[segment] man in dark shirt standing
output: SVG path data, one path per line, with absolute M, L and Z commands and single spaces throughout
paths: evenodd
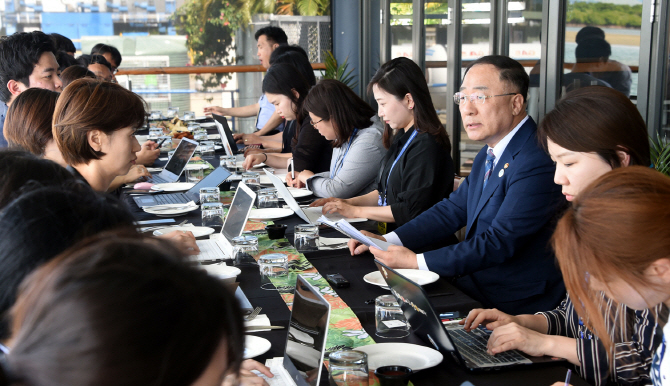
M 7 142 L 1 132 L 3 128 L 7 110 L 14 98 L 29 88 L 41 88 L 61 92 L 62 84 L 58 72 L 58 64 L 55 56 L 56 52 L 51 38 L 39 30 L 32 32 L 18 32 L 0 39 L 0 103 L 0 148 L 7 147 Z
M 554 308 L 563 299 L 565 288 L 556 266 L 549 242 L 562 198 L 560 187 L 553 182 L 554 166 L 548 155 L 539 147 L 535 122 L 526 113 L 526 97 L 529 80 L 524 68 L 515 60 L 502 56 L 487 56 L 475 61 L 467 70 L 459 93 L 454 94 L 454 100 L 459 106 L 464 126 L 469 138 L 486 144 L 475 159 L 471 173 L 454 193 L 396 231 L 386 235 L 385 239 L 394 244 L 386 251 L 371 249 L 376 258 L 392 267 L 431 270 L 443 276 L 453 278 L 458 287 L 487 307 L 494 307 L 513 314 L 530 313 Z M 467 229 L 465 241 L 418 255 L 412 251 L 441 242 L 466 225 Z M 357 246 L 353 253 L 359 253 L 366 248 Z

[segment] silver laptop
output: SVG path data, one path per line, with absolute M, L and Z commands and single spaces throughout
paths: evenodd
M 207 240 L 198 240 L 196 243 L 201 252 L 196 257 L 198 261 L 215 261 L 228 259 L 232 259 L 233 250 L 232 239 L 241 235 L 249 216 L 251 209 L 256 198 L 256 194 L 248 187 L 240 181 L 220 234 Z
M 486 347 L 491 331 L 481 326 L 467 333 L 460 324 L 456 323 L 443 324 L 423 288 L 391 268 L 376 260 L 374 260 L 389 288 L 398 301 L 414 333 L 425 342 L 444 354 L 450 354 L 467 369 L 475 371 L 508 368 L 515 366 L 525 366 L 540 363 L 563 361 L 563 359 L 546 356 L 540 357 L 531 357 L 517 350 L 511 350 L 495 355 L 488 354 Z
M 258 372 L 271 386 L 318 386 L 323 370 L 323 364 L 328 332 L 331 307 L 318 290 L 300 275 L 297 275 L 291 314 L 287 334 L 284 356 L 269 359 L 265 362 L 275 377 L 268 378 Z
M 222 144 L 225 150 L 227 156 L 231 156 L 240 153 L 244 153 L 238 150 L 238 147 L 231 130 L 230 129 L 226 118 L 222 116 L 216 114 L 212 114 L 212 117 L 217 128 L 217 130 L 221 138 Z
M 147 182 L 156 184 L 159 183 L 171 183 L 177 181 L 196 150 L 198 142 L 184 137 L 180 142 L 173 155 L 160 173 L 152 176 Z
M 265 169 L 263 170 L 277 190 L 279 195 L 294 212 L 302 219 L 308 223 L 313 224 L 320 224 L 319 217 L 324 216 L 333 221 L 344 220 L 348 222 L 357 222 L 368 221 L 364 218 L 346 218 L 341 215 L 336 213 L 332 214 L 323 215 L 321 207 L 310 207 L 302 208 L 291 194 L 281 179 Z

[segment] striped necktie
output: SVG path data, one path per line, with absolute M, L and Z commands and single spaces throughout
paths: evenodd
M 492 172 L 494 160 L 495 160 L 495 156 L 492 149 L 488 149 L 487 155 L 485 163 L 485 173 L 483 185 L 483 189 L 485 188 L 488 180 Z

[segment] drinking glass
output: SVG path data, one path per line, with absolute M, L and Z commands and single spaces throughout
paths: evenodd
M 245 235 L 232 238 L 234 266 L 254 266 L 259 265 L 254 257 L 258 254 L 258 240 L 256 236 Z
M 208 139 L 207 130 L 203 128 L 202 129 L 199 125 L 195 125 L 191 131 L 193 135 L 194 140 L 199 141 L 205 141 Z
M 294 245 L 297 251 L 301 252 L 318 251 L 319 239 L 319 233 L 317 225 L 309 224 L 302 224 L 294 226 Z
M 368 386 L 369 382 L 369 378 L 367 358 L 367 354 L 363 352 L 354 350 L 333 351 L 329 356 L 329 382 L 330 386 Z
M 259 208 L 279 208 L 279 203 L 278 194 L 276 189 L 270 189 L 262 189 L 258 192 L 257 201 L 258 199 L 257 206 Z
M 278 277 L 284 277 L 288 275 L 288 256 L 284 254 L 276 253 L 274 254 L 268 254 L 260 256 L 258 263 L 261 279 L 261 288 L 265 290 L 277 290 L 270 279 Z
M 203 203 L 220 202 L 220 189 L 217 187 L 210 187 L 206 188 L 201 188 L 199 192 L 200 194 L 200 203 L 203 204 Z
M 200 143 L 201 157 L 202 159 L 209 160 L 213 160 L 215 155 L 215 146 L 214 142 L 210 141 L 204 141 Z
M 162 117 L 162 112 L 159 110 L 153 110 L 155 111 L 151 111 L 150 114 L 149 119 L 154 120 L 160 120 Z
M 167 112 L 166 117 L 167 118 L 171 119 L 177 116 L 178 116 L 179 108 L 180 107 L 170 107 L 172 108 L 168 108 Z
M 401 338 L 409 335 L 409 324 L 406 319 L 394 295 L 383 295 L 376 298 L 375 303 L 375 311 L 376 333 L 377 336 L 385 338 Z
M 160 137 L 163 135 L 163 131 L 161 128 L 157 127 L 151 127 L 149 130 L 149 134 L 148 139 L 155 141 Z
M 192 183 L 197 183 L 204 178 L 204 171 L 201 167 L 196 169 L 187 169 L 186 172 L 186 181 Z
M 237 163 L 236 158 L 234 155 L 230 156 L 225 155 L 220 157 L 220 166 L 222 166 L 232 173 L 236 173 Z
M 253 172 L 246 172 L 242 173 L 242 182 L 246 184 L 252 191 L 257 192 L 260 190 L 260 177 L 259 173 Z
M 191 111 L 185 111 L 184 113 L 183 120 L 194 120 L 195 118 L 195 112 Z
M 224 207 L 222 203 L 218 202 L 211 202 L 207 203 L 201 203 L 202 223 L 202 227 L 222 227 L 224 220 Z

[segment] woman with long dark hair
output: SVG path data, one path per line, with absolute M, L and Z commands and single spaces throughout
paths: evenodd
M 295 172 L 298 173 L 306 169 L 321 172 L 329 170 L 329 166 L 332 150 L 330 143 L 315 130 L 310 123 L 310 119 L 303 109 L 303 104 L 310 87 L 308 82 L 297 68 L 287 63 L 280 63 L 272 66 L 268 71 L 263 81 L 263 92 L 271 103 L 275 106 L 275 110 L 287 121 L 296 121 L 296 131 L 292 147 L 292 153 L 269 153 L 253 154 L 246 157 L 244 164 L 246 169 L 262 162 L 272 167 L 279 168 L 286 168 L 288 159 L 293 157 Z M 291 172 L 286 177 L 290 178 Z
M 368 93 L 373 94 L 378 104 L 378 114 L 385 123 L 383 143 L 388 150 L 383 158 L 377 179 L 377 189 L 364 195 L 344 200 L 333 197 L 317 201 L 312 205 L 319 206 L 324 205 L 323 213 L 339 213 L 347 217 L 361 217 L 379 221 L 381 233 L 386 233 L 396 227 L 406 223 L 442 199 L 448 197 L 453 190 L 454 172 L 450 141 L 433 105 L 423 72 L 412 60 L 400 57 L 385 63 L 377 72 L 367 86 Z

